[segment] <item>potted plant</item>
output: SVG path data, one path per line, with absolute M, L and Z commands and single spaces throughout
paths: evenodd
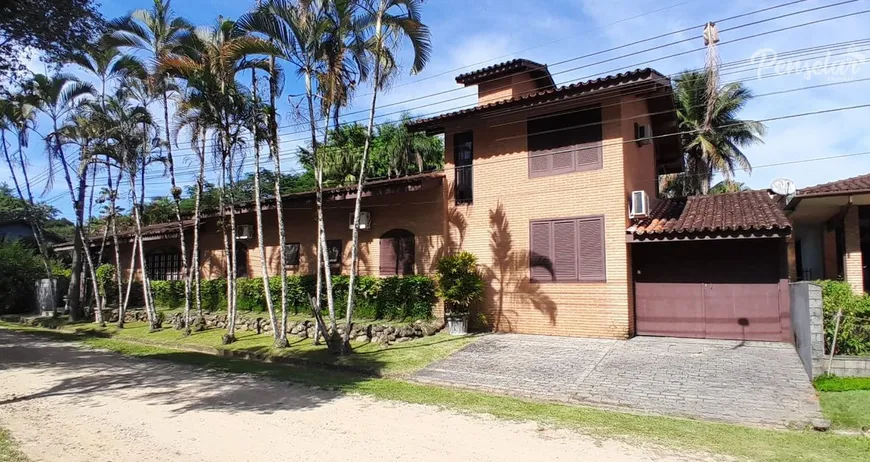
M 453 255 L 443 257 L 437 264 L 436 275 L 438 283 L 438 296 L 442 298 L 445 304 L 446 320 L 449 332 L 453 335 L 463 335 L 468 333 L 468 315 L 470 306 L 481 299 L 483 295 L 484 286 L 482 278 L 477 268 L 476 258 L 473 254 L 464 251 Z

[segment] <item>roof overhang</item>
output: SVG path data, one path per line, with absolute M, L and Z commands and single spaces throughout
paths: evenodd
M 627 233 L 625 241 L 632 244 L 643 243 L 672 242 L 708 241 L 721 240 L 738 240 L 753 239 L 776 238 L 783 238 L 788 237 L 791 233 L 791 227 L 783 228 L 763 230 L 739 231 L 712 233 L 649 233 L 641 234 Z
M 790 219 L 795 222 L 807 223 L 824 222 L 840 213 L 844 207 L 851 205 L 870 205 L 870 190 L 865 191 L 820 193 L 794 196 L 786 207 Z

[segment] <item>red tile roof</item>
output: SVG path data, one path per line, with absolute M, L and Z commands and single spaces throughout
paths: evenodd
M 461 74 L 455 78 L 456 82 L 465 85 L 472 85 L 480 82 L 497 78 L 510 73 L 520 72 L 530 70 L 546 70 L 546 65 L 529 60 L 520 58 L 496 64 L 480 69 L 466 73 Z
M 407 124 L 409 129 L 413 131 L 434 130 L 440 127 L 442 122 L 459 117 L 499 109 L 531 106 L 565 99 L 629 84 L 648 82 L 657 82 L 670 87 L 670 80 L 653 69 L 647 68 L 636 70 L 560 87 L 541 90 L 531 94 L 498 101 L 474 107 L 432 117 L 415 120 Z
M 671 237 L 682 234 L 709 235 L 754 232 L 789 231 L 792 227 L 781 209 L 770 197 L 766 191 L 746 191 L 742 192 L 660 200 L 653 209 L 649 218 L 639 220 L 634 231 L 635 236 L 651 238 L 660 237 Z
M 802 196 L 831 195 L 835 195 L 853 193 L 865 193 L 870 192 L 870 174 L 863 175 L 836 181 L 809 187 L 798 190 L 797 195 Z

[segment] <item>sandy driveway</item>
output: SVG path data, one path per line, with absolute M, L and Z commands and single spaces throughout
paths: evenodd
M 210 373 L 161 361 L 130 360 L 118 355 L 36 338 L 0 329 L 0 426 L 8 428 L 31 459 L 46 461 L 130 461 L 177 460 L 191 461 L 355 460 L 413 458 L 420 460 L 696 460 L 698 454 L 681 454 L 651 446 L 597 439 L 564 430 L 545 428 L 533 423 L 516 423 L 440 410 L 434 407 L 376 400 L 365 397 L 340 395 L 253 377 Z

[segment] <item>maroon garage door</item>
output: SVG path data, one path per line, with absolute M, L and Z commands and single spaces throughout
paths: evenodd
M 781 240 L 776 239 L 636 244 L 632 246 L 635 274 L 636 331 L 638 335 L 670 336 L 679 337 L 779 341 L 789 341 L 788 287 L 783 272 Z

